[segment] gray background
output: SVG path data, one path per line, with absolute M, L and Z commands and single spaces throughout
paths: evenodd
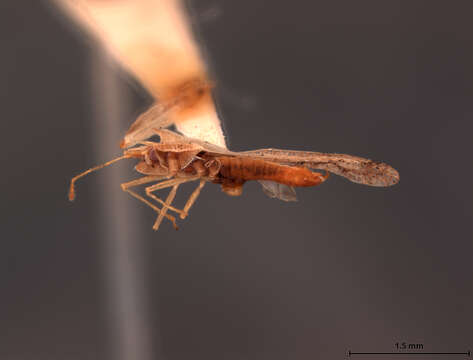
M 215 94 L 232 150 L 269 147 L 346 153 L 386 161 L 400 171 L 401 183 L 389 189 L 368 188 L 334 177 L 318 188 L 299 189 L 299 203 L 284 203 L 265 197 L 258 184 L 247 184 L 241 198 L 227 197 L 216 185 L 208 185 L 177 233 L 166 222 L 157 234 L 151 228 L 155 215 L 120 190 L 119 183 L 105 183 L 107 169 L 80 182 L 78 201 L 69 204 L 65 195 L 71 175 L 121 153 L 116 146 L 102 153 L 94 152 L 91 76 L 92 41 L 86 39 L 40 1 L 2 1 L 0 7 L 0 91 L 2 187 L 0 261 L 0 359 L 112 359 L 103 263 L 102 226 L 114 226 L 114 218 L 102 216 L 99 191 L 108 186 L 139 222 L 139 232 L 129 234 L 144 247 L 142 266 L 153 346 L 163 359 L 343 359 L 348 351 L 394 351 L 394 342 L 424 343 L 424 351 L 465 351 L 472 348 L 472 152 L 473 78 L 471 1 L 338 0 L 334 1 L 193 1 L 194 17 L 217 86 Z M 109 64 L 132 105 L 119 131 L 124 132 L 133 118 L 151 103 L 151 98 L 128 76 Z M 130 162 L 121 164 L 127 180 L 136 177 Z M 179 195 L 181 204 L 194 186 L 190 184 Z

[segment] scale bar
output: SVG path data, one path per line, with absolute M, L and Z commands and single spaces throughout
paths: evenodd
M 462 355 L 471 356 L 471 352 L 470 351 L 464 352 L 355 352 L 349 351 L 348 354 L 349 356 L 356 355 Z

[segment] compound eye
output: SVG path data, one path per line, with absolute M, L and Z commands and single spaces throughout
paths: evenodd
M 150 160 L 153 162 L 159 162 L 159 158 L 157 153 L 155 149 L 153 148 L 151 148 L 148 155 Z

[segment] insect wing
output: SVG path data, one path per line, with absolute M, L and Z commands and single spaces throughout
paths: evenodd
M 342 154 L 298 151 L 271 149 L 262 149 L 238 153 L 242 156 L 249 156 L 283 164 L 294 166 L 304 166 L 312 169 L 329 171 L 334 174 L 344 177 L 353 182 L 371 186 L 385 187 L 396 184 L 399 180 L 399 173 L 393 168 L 385 163 L 377 162 L 364 158 Z
M 297 201 L 297 197 L 295 189 L 292 187 L 271 181 L 263 180 L 259 180 L 259 183 L 262 185 L 263 191 L 268 197 L 273 198 L 277 198 L 284 201 L 290 202 Z
M 172 122 L 167 115 L 169 109 L 162 104 L 159 103 L 154 105 L 149 109 L 138 117 L 126 133 L 120 145 L 121 148 L 127 148 L 136 145 L 137 142 L 145 140 L 154 135 L 153 129 L 160 129 L 169 126 Z

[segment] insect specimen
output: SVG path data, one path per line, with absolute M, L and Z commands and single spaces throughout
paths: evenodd
M 136 141 L 139 146 L 125 149 L 122 156 L 83 172 L 72 179 L 70 184 L 69 197 L 71 201 L 75 199 L 75 183 L 79 178 L 123 159 L 134 158 L 140 160 L 134 169 L 145 176 L 120 185 L 122 189 L 146 204 L 159 214 L 152 228 L 156 231 L 165 217 L 170 220 L 177 230 L 175 217 L 168 214 L 168 210 L 175 212 L 184 220 L 206 182 L 220 184 L 223 191 L 229 195 L 237 196 L 242 194 L 242 187 L 246 181 L 256 180 L 261 183 L 264 191 L 268 196 L 286 201 L 296 201 L 295 187 L 306 187 L 318 185 L 326 181 L 330 173 L 342 176 L 353 182 L 374 186 L 391 186 L 399 181 L 399 173 L 387 164 L 349 155 L 299 151 L 291 151 L 272 149 L 267 149 L 239 152 L 234 152 L 202 140 L 189 138 L 166 129 L 153 129 L 154 133 L 160 136 L 160 142 L 144 141 Z M 177 209 L 172 204 L 179 186 L 184 183 L 198 180 L 199 184 L 187 201 L 183 209 Z M 130 189 L 148 183 L 156 183 L 145 188 L 147 199 Z M 165 201 L 157 197 L 154 192 L 168 187 L 172 188 Z M 324 174 L 312 170 L 325 170 Z
M 399 179 L 398 173 L 388 165 L 349 155 L 267 149 L 243 152 L 234 152 L 227 150 L 219 119 L 210 92 L 212 85 L 208 79 L 206 66 L 200 50 L 192 36 L 188 20 L 180 0 L 123 0 L 117 1 L 69 0 L 56 1 L 97 37 L 117 62 L 133 74 L 146 89 L 159 101 L 133 123 L 119 145 L 124 149 L 123 156 L 88 170 L 72 179 L 69 194 L 71 201 L 75 196 L 74 183 L 84 175 L 126 158 L 137 158 L 139 162 L 135 168 L 144 177 L 122 184 L 123 189 L 155 210 L 159 215 L 153 227 L 156 231 L 163 219 L 167 218 L 176 226 L 175 218 L 167 212 L 172 211 L 185 218 L 206 182 L 213 182 L 221 185 L 223 191 L 230 195 L 241 195 L 244 182 L 252 180 L 260 181 L 267 195 L 287 201 L 294 201 L 296 197 L 293 187 L 318 185 L 325 181 L 330 173 L 340 175 L 354 182 L 375 186 L 387 186 L 395 184 Z M 171 204 L 181 183 L 198 180 L 199 184 L 181 211 Z M 154 192 L 168 187 L 172 188 L 165 202 L 157 197 Z M 156 182 L 146 188 L 146 198 L 133 191 L 132 187 Z M 159 143 L 145 141 L 156 133 L 162 138 Z M 182 135 L 163 129 L 173 123 Z M 324 174 L 310 170 L 326 170 Z

